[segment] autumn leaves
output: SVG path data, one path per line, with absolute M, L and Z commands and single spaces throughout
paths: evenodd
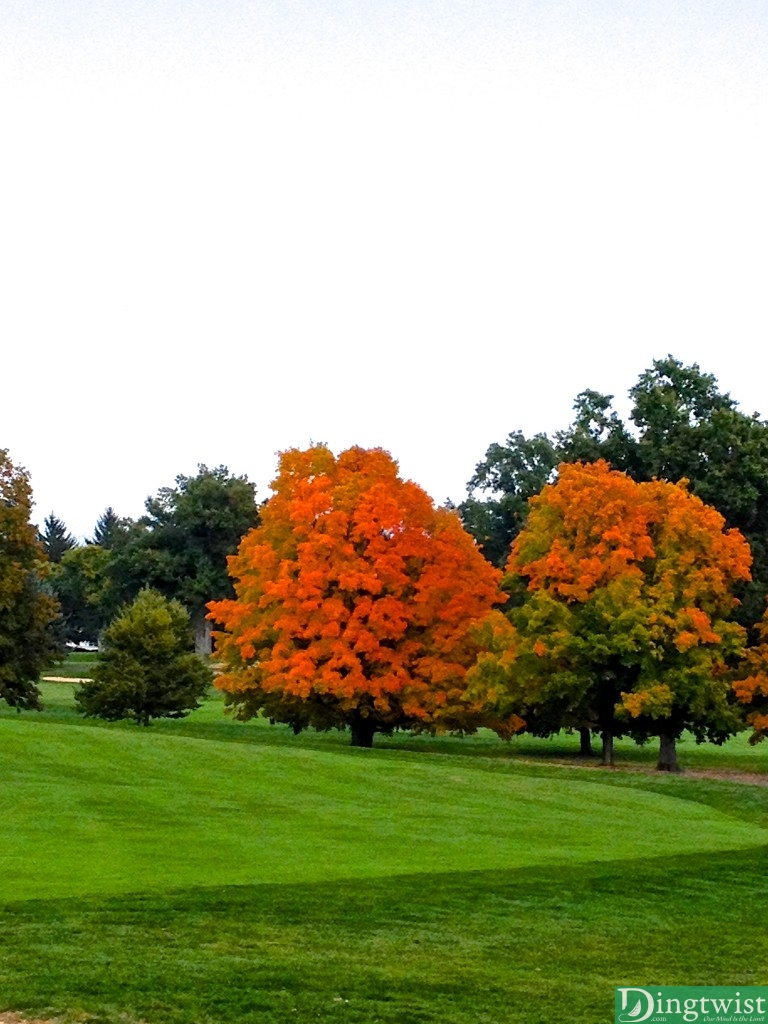
M 336 459 L 328 449 L 318 445 L 304 452 L 290 451 L 282 457 L 274 495 L 263 510 L 261 526 L 247 535 L 230 563 L 237 597 L 211 605 L 211 615 L 223 625 L 216 648 L 226 670 L 218 682 L 242 718 L 260 711 L 273 720 L 289 722 L 295 729 L 351 726 L 354 744 L 370 745 L 375 732 L 397 728 L 476 729 L 481 705 L 467 701 L 465 678 L 479 651 L 470 628 L 504 597 L 499 590 L 500 573 L 486 562 L 454 513 L 435 509 L 423 489 L 398 477 L 396 463 L 383 450 L 348 449 Z
M 475 671 L 474 691 L 486 693 L 500 716 L 510 708 L 526 720 L 529 730 L 543 736 L 565 727 L 591 728 L 601 732 L 604 761 L 611 764 L 613 736 L 629 734 L 640 742 L 654 735 L 663 738 L 666 758 L 659 766 L 675 769 L 674 742 L 686 729 L 702 740 L 722 741 L 741 726 L 731 684 L 746 645 L 746 630 L 729 619 L 737 603 L 733 588 L 749 579 L 749 546 L 738 531 L 725 529 L 723 517 L 680 486 L 661 481 L 638 484 L 604 463 L 561 465 L 558 480 L 532 499 L 527 524 L 513 545 L 507 572 L 518 588 L 519 598 L 489 641 Z
M 752 650 L 745 661 L 746 633 L 729 618 L 736 604 L 734 587 L 749 579 L 750 549 L 739 532 L 725 529 L 722 517 L 680 486 L 660 481 L 638 484 L 602 463 L 566 465 L 531 503 L 527 523 L 513 546 L 504 576 L 491 566 L 452 511 L 435 508 L 423 489 L 399 478 L 396 464 L 385 451 L 350 448 L 337 458 L 324 446 L 285 452 L 259 527 L 247 534 L 230 563 L 236 598 L 210 604 L 210 615 L 220 627 L 216 649 L 225 669 L 217 683 L 240 718 L 260 713 L 297 729 L 351 727 L 353 743 L 371 745 L 375 733 L 400 729 L 470 731 L 487 724 L 504 736 L 523 728 L 543 735 L 566 727 L 598 729 L 610 756 L 613 735 L 664 736 L 667 748 L 686 728 L 702 739 L 720 740 L 741 726 L 735 695 L 751 702 L 767 694 L 761 650 Z M 750 703 L 752 724 L 760 728 L 764 717 Z

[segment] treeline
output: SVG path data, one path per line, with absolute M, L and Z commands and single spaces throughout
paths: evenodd
M 236 550 L 241 537 L 260 521 L 254 485 L 244 476 L 234 476 L 223 466 L 213 469 L 200 465 L 196 477 L 178 476 L 174 487 L 166 487 L 145 501 L 146 514 L 136 521 L 118 516 L 109 506 L 95 524 L 93 535 L 84 545 L 78 545 L 63 521 L 53 513 L 45 519 L 38 539 L 51 565 L 46 584 L 61 606 L 56 628 L 59 638 L 72 643 L 95 643 L 122 607 L 135 599 L 142 589 L 151 588 L 170 599 L 178 600 L 189 612 L 195 629 L 197 651 L 210 653 L 210 633 L 206 618 L 206 603 L 233 593 L 227 570 L 226 557 Z
M 178 611 L 157 602 L 171 598 L 193 618 L 199 651 L 207 650 L 211 620 L 223 673 L 216 682 L 239 718 L 261 714 L 295 728 L 350 728 L 354 744 L 371 745 L 375 733 L 398 729 L 469 732 L 486 725 L 505 738 L 523 729 L 545 736 L 564 728 L 580 729 L 585 754 L 599 733 L 605 763 L 611 763 L 614 737 L 660 738 L 660 768 L 676 768 L 675 743 L 684 731 L 717 743 L 749 724 L 757 741 L 768 732 L 768 546 L 768 423 L 741 412 L 712 376 L 670 357 L 655 362 L 630 391 L 632 408 L 626 424 L 614 411 L 611 397 L 587 390 L 576 397 L 573 422 L 553 436 L 511 433 L 504 444 L 492 443 L 468 484 L 468 496 L 458 507 L 437 509 L 418 485 L 400 479 L 395 461 L 385 451 L 352 448 L 336 457 L 323 444 L 282 454 L 274 495 L 261 507 L 247 478 L 204 467 L 147 500 L 145 517 L 131 522 L 106 509 L 87 544 L 78 546 L 56 515 L 49 516 L 37 538 L 29 522 L 29 481 L 4 453 L 0 461 L 0 611 L 7 613 L 0 628 L 0 695 L 16 706 L 35 706 L 34 679 L 56 642 L 107 639 L 110 693 L 83 692 L 86 713 L 122 715 L 115 698 L 126 678 L 151 673 L 141 645 L 149 622 L 164 623 L 169 662 L 151 683 L 157 693 L 180 657 Z M 130 715 L 147 723 L 154 714 L 184 714 L 184 698 L 177 696 Z M 199 694 L 205 680 L 186 660 L 185 685 Z M 114 638 L 130 634 L 130 651 L 114 649 Z

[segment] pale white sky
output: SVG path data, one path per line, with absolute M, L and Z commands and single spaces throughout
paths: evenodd
M 586 386 L 622 396 L 654 358 L 671 353 L 714 374 L 746 411 L 768 415 L 768 15 L 764 0 L 609 2 L 411 0 L 405 3 L 160 0 L 4 0 L 0 12 L 0 342 L 1 348 L 0 445 L 31 472 L 39 521 L 53 509 L 77 535 L 89 534 L 107 504 L 123 515 L 141 515 L 145 497 L 203 462 L 250 475 L 266 498 L 278 450 L 323 439 L 337 450 L 353 444 L 385 446 L 435 499 L 463 499 L 466 481 L 490 444 L 515 429 L 552 431 L 568 424 L 573 397 Z

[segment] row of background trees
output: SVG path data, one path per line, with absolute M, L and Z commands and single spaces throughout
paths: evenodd
M 406 518 L 420 506 L 421 532 L 441 532 L 411 493 L 406 506 L 398 507 L 391 469 L 374 459 L 372 471 L 359 449 L 345 461 L 359 461 L 338 499 L 321 490 L 314 499 L 348 511 L 324 520 L 304 492 L 341 471 L 323 445 L 302 454 L 326 467 L 304 478 L 296 466 L 282 482 L 283 492 L 295 485 L 298 507 L 286 507 L 280 520 L 280 489 L 263 511 L 268 529 L 249 534 L 234 562 L 232 585 L 225 559 L 261 519 L 254 489 L 247 479 L 201 466 L 197 477 L 181 477 L 146 502 L 146 515 L 135 523 L 107 508 L 88 544 L 78 546 L 55 514 L 47 518 L 38 538 L 52 565 L 44 586 L 60 603 L 59 639 L 95 640 L 122 607 L 147 586 L 182 603 L 194 619 L 198 650 L 207 650 L 206 604 L 225 627 L 219 646 L 228 664 L 222 684 L 242 718 L 261 710 L 298 728 L 353 725 L 353 739 L 398 727 L 472 729 L 479 723 L 478 708 L 485 707 L 485 720 L 504 736 L 521 725 L 545 735 L 564 725 L 600 729 L 605 740 L 624 731 L 641 738 L 670 718 L 670 692 L 657 690 L 640 700 L 624 702 L 626 728 L 614 714 L 624 686 L 629 694 L 645 683 L 635 636 L 633 651 L 610 651 L 611 665 L 596 648 L 586 660 L 581 637 L 582 684 L 613 675 L 610 721 L 564 689 L 543 693 L 541 679 L 521 693 L 521 634 L 531 561 L 514 542 L 524 534 L 537 495 L 552 495 L 560 464 L 598 462 L 619 470 L 637 485 L 687 478 L 690 495 L 721 512 L 725 527 L 741 530 L 752 551 L 752 577 L 741 562 L 727 579 L 734 592 L 734 617 L 744 636 L 718 669 L 721 684 L 749 639 L 753 670 L 741 690 L 742 699 L 762 697 L 763 612 L 768 585 L 768 423 L 743 413 L 711 376 L 670 357 L 655 362 L 631 390 L 630 424 L 624 423 L 612 407 L 612 397 L 587 390 L 576 397 L 573 423 L 553 436 L 511 433 L 504 444 L 492 444 L 468 485 L 468 497 L 457 510 L 491 566 L 506 567 L 507 631 L 489 618 L 471 642 L 450 628 L 441 642 L 455 652 L 446 661 L 432 641 L 414 658 L 396 662 L 400 680 L 430 677 L 431 711 L 404 685 L 405 701 L 382 695 L 382 671 L 391 671 L 400 639 L 414 645 L 414 618 L 404 605 L 432 605 L 439 619 L 440 586 L 445 606 L 456 607 L 445 579 L 433 573 L 434 593 L 423 590 L 424 552 L 392 556 Z M 549 643 L 557 624 L 543 615 L 529 643 L 537 668 L 547 664 L 546 679 L 574 682 L 566 646 Z M 389 541 L 385 558 L 342 574 L 327 552 L 357 552 L 375 536 Z M 367 497 L 362 521 L 348 499 L 368 473 L 380 510 Z M 494 589 L 486 571 L 458 560 L 455 575 L 467 592 L 473 578 Z M 374 578 L 388 572 L 405 585 L 398 611 Z M 718 727 L 701 726 L 697 735 L 718 740 L 737 727 L 722 717 Z M 733 608 L 706 609 L 710 626 L 700 623 L 698 644 L 704 649 L 713 617 Z M 338 630 L 347 619 L 357 647 L 344 652 Z M 673 741 L 694 719 L 679 713 L 666 738 Z M 309 573 L 304 562 L 310 538 L 323 538 Z M 247 622 L 255 603 L 269 608 L 273 620 Z M 267 567 L 277 575 L 263 594 L 253 582 Z M 376 621 L 375 629 L 361 632 L 360 600 Z M 312 612 L 314 600 L 337 609 L 330 622 Z M 460 692 L 469 670 L 473 688 L 472 712 Z M 484 671 L 472 673 L 471 662 L 485 643 Z M 680 646 L 673 631 L 658 648 L 670 652 Z M 295 534 L 300 519 L 308 532 L 300 549 Z M 281 610 L 297 599 L 290 625 Z M 283 661 L 270 683 L 265 667 Z M 280 673 L 292 683 L 287 689 L 274 682 Z M 371 670 L 373 645 L 382 664 Z M 629 558 L 630 577 L 637 577 L 638 565 Z M 350 682 L 362 665 L 363 682 Z M 337 534 L 325 535 L 331 521 Z
M 162 488 L 145 502 L 146 514 L 137 521 L 119 517 L 110 506 L 98 519 L 92 538 L 80 546 L 54 512 L 45 519 L 40 534 L 41 545 L 52 566 L 48 579 L 52 594 L 58 599 L 62 613 L 56 627 L 61 638 L 74 643 L 95 643 L 122 606 L 134 600 L 143 588 L 151 588 L 170 599 L 178 600 L 189 612 L 193 622 L 198 653 L 210 653 L 210 624 L 206 618 L 206 603 L 213 599 L 221 599 L 232 594 L 232 585 L 227 572 L 227 556 L 235 551 L 242 536 L 259 523 L 259 510 L 254 485 L 244 476 L 231 475 L 224 465 L 211 469 L 201 464 L 197 476 L 177 476 L 175 486 Z

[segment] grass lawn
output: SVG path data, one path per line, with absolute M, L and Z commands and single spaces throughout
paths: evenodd
M 61 662 L 57 663 L 45 672 L 45 676 L 76 678 L 91 678 L 98 659 L 98 653 L 77 651 L 68 653 Z
M 158 723 L 150 728 L 83 721 L 73 710 L 70 684 L 43 684 L 46 713 L 0 713 L 0 764 L 7 791 L 0 859 L 0 1007 L 101 1024 L 216 1024 L 296 1021 L 593 1024 L 612 1020 L 614 985 L 709 984 L 768 985 L 768 788 L 724 779 L 661 776 L 647 770 L 656 752 L 621 744 L 617 755 L 631 770 L 602 770 L 577 761 L 577 737 L 503 744 L 486 734 L 466 740 L 395 736 L 369 751 L 351 749 L 342 733 L 293 735 L 287 729 L 226 719 L 218 698 L 184 721 Z M 768 751 L 738 738 L 721 749 L 682 745 L 682 764 L 767 773 Z

